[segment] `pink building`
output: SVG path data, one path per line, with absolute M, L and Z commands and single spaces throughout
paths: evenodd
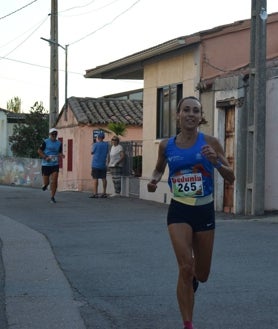
M 61 111 L 58 118 L 55 126 L 59 131 L 58 137 L 63 142 L 63 149 L 65 156 L 61 164 L 59 179 L 59 190 L 90 191 L 92 187 L 91 168 L 91 151 L 94 133 L 100 129 L 106 131 L 106 141 L 109 141 L 114 134 L 108 130 L 107 125 L 111 122 L 121 122 L 127 125 L 127 131 L 124 137 L 119 136 L 121 141 L 142 141 L 143 106 L 141 100 L 135 100 L 111 98 L 90 98 L 70 97 L 68 100 L 68 106 Z

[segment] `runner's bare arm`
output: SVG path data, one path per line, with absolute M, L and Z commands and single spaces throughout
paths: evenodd
M 229 182 L 231 184 L 235 181 L 235 176 L 233 170 L 230 166 L 226 157 L 225 156 L 223 148 L 217 138 L 210 136 L 206 136 L 206 140 L 208 144 L 203 147 L 202 149 L 202 153 L 215 167 L 223 178 Z
M 167 145 L 168 140 L 164 140 L 160 142 L 159 146 L 157 162 L 150 181 L 147 186 L 149 192 L 155 192 L 156 188 L 157 188 L 157 184 L 161 179 L 165 170 L 167 162 L 164 154 L 166 145 Z

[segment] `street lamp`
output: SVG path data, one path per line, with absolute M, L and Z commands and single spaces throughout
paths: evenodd
M 63 46 L 57 42 L 53 40 L 49 39 L 48 39 L 41 37 L 41 39 L 51 44 L 53 44 L 57 46 L 62 48 L 65 52 L 65 120 L 67 117 L 67 109 L 68 105 L 67 98 L 68 78 L 68 45 Z M 55 120 L 57 119 L 56 117 Z M 50 125 L 52 125 L 51 123 Z

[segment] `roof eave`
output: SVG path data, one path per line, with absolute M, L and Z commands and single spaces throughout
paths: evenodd
M 200 37 L 198 33 L 193 35 L 188 37 L 180 37 L 142 51 L 129 56 L 125 57 L 113 62 L 97 67 L 93 69 L 86 70 L 85 78 L 126 79 L 134 79 L 143 80 L 143 63 L 151 58 L 177 50 L 177 49 L 191 45 L 200 41 Z

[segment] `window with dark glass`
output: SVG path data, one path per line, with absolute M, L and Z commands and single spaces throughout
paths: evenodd
M 157 138 L 167 138 L 176 135 L 178 131 L 176 115 L 177 104 L 182 97 L 182 84 L 172 84 L 174 85 L 169 85 L 158 89 L 157 94 Z

